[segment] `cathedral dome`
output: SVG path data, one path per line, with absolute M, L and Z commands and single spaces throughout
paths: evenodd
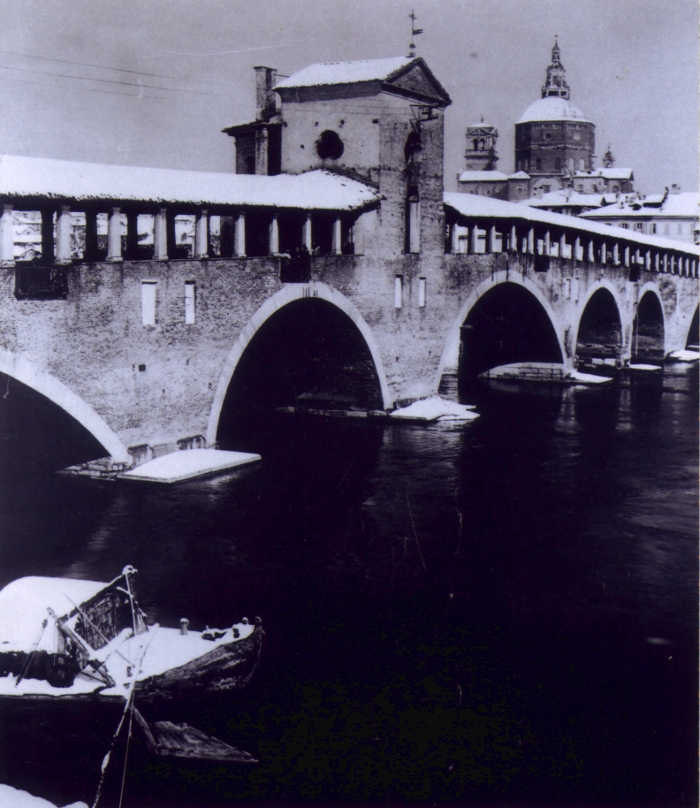
M 530 105 L 517 122 L 518 124 L 523 123 L 549 121 L 577 121 L 590 123 L 581 111 L 565 97 L 551 95 L 537 100 Z

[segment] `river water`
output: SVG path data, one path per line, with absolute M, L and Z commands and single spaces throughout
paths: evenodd
M 255 678 L 243 693 L 172 707 L 190 723 L 254 754 L 261 762 L 252 768 L 153 761 L 133 742 L 124 783 L 124 806 L 333 803 L 346 805 L 391 804 L 663 806 L 697 805 L 698 368 L 669 364 L 661 384 L 624 383 L 611 389 L 483 387 L 475 396 L 481 418 L 467 424 L 377 425 L 361 419 L 272 416 L 222 448 L 255 449 L 265 458 L 258 467 L 175 486 L 105 483 L 46 475 L 39 460 L 2 471 L 0 585 L 28 573 L 109 580 L 128 562 L 137 567 L 140 600 L 151 621 L 174 625 L 185 616 L 193 627 L 225 626 L 243 615 L 261 616 L 266 633 L 264 653 Z M 52 746 L 11 749 L 7 725 L 1 733 L 2 780 L 62 803 L 94 797 L 103 749 L 94 768 L 52 736 Z M 118 804 L 123 760 L 115 759 L 101 805 Z

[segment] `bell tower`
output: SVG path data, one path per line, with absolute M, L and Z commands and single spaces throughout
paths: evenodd
M 545 83 L 542 87 L 541 94 L 542 98 L 553 96 L 557 96 L 566 99 L 570 99 L 570 91 L 565 76 L 565 69 L 561 61 L 561 55 L 557 37 L 555 37 L 555 43 L 552 49 L 551 63 L 547 67 Z
M 496 144 L 498 137 L 498 132 L 495 127 L 484 123 L 483 116 L 480 123 L 466 127 L 466 150 L 465 155 L 466 161 L 465 166 L 466 170 L 479 170 L 487 171 L 496 170 L 498 155 L 496 151 Z

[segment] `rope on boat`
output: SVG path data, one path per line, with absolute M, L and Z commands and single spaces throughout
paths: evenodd
M 128 756 L 130 743 L 132 737 L 132 733 L 134 712 L 134 705 L 132 700 L 131 705 L 128 731 L 126 744 L 121 786 L 118 808 L 122 808 L 123 797 L 125 788 Z
M 140 672 L 140 668 L 148 648 L 153 638 L 157 632 L 157 625 L 154 629 L 144 647 L 135 670 L 133 680 L 131 684 L 122 715 L 107 752 L 103 760 L 101 768 L 101 776 L 96 795 L 91 808 L 96 808 L 104 785 L 107 770 L 113 750 L 122 727 L 127 713 L 132 707 L 133 698 L 135 690 L 137 678 Z
M 18 686 L 28 672 L 32 658 L 36 650 L 49 621 L 45 618 L 42 623 L 42 627 L 35 643 L 22 668 L 18 677 L 15 682 L 15 687 Z

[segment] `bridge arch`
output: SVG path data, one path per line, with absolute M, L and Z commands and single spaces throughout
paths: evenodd
M 639 289 L 637 306 L 633 322 L 631 351 L 633 359 L 643 360 L 648 359 L 662 360 L 666 354 L 666 330 L 665 317 L 662 297 L 655 283 L 648 282 Z
M 478 302 L 493 290 L 508 284 L 527 292 L 533 303 L 537 303 L 552 329 L 558 348 L 559 362 L 566 363 L 567 355 L 563 339 L 566 326 L 560 319 L 539 287 L 527 278 L 508 271 L 500 271 L 478 285 L 468 297 L 457 316 L 450 325 L 434 383 L 434 389 L 438 389 L 442 376 L 446 370 L 456 365 L 459 354 L 462 327 Z
M 0 349 L 0 372 L 11 377 L 44 396 L 71 416 L 87 430 L 104 448 L 115 461 L 131 464 L 132 459 L 125 446 L 104 420 L 95 410 L 57 378 L 42 370 L 29 360 L 4 349 Z
M 580 306 L 574 351 L 574 358 L 620 359 L 623 341 L 622 318 L 623 307 L 620 306 L 614 287 L 607 280 L 601 280 L 592 287 Z
M 239 334 L 224 364 L 218 383 L 208 422 L 206 439 L 208 444 L 216 442 L 218 428 L 222 410 L 230 384 L 244 352 L 260 329 L 272 316 L 291 303 L 308 299 L 315 299 L 329 303 L 346 315 L 359 331 L 370 353 L 378 379 L 384 408 L 391 408 L 393 401 L 387 382 L 379 347 L 370 328 L 354 304 L 339 292 L 326 284 L 314 281 L 306 284 L 290 284 L 285 286 L 266 301 L 254 314 Z

